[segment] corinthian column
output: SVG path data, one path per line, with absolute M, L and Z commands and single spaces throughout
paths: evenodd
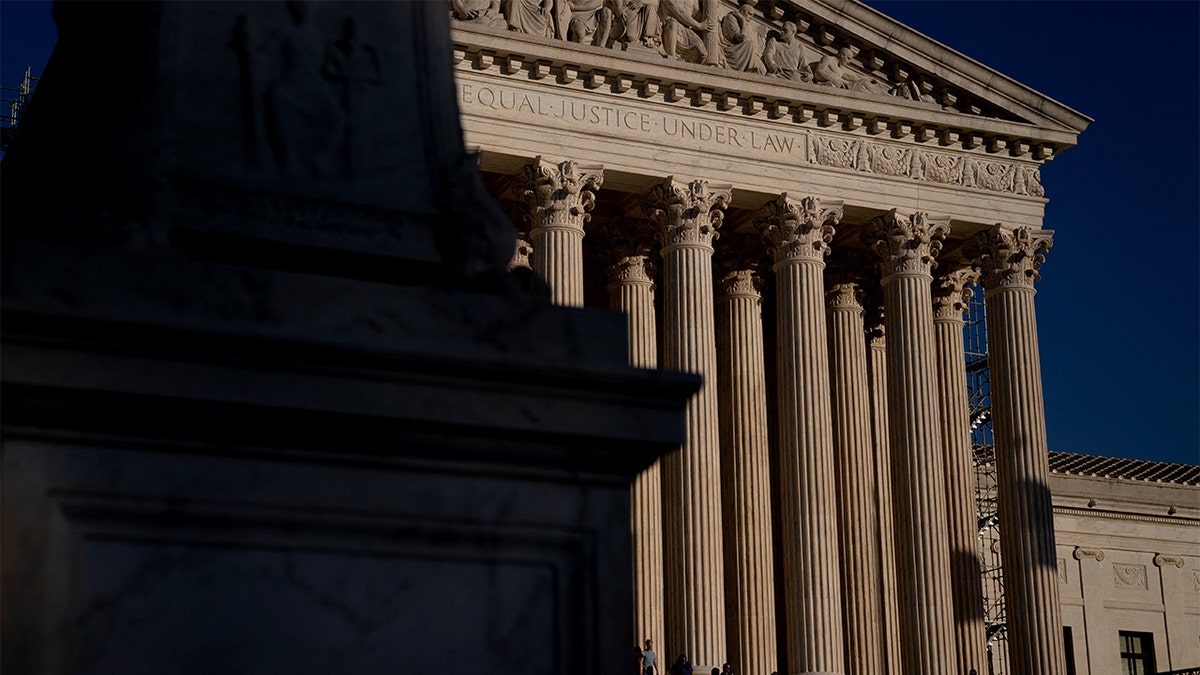
M 655 224 L 656 235 L 663 245 L 662 368 L 701 374 L 705 383 L 688 405 L 686 439 L 681 449 L 662 458 L 666 637 L 663 654 L 686 652 L 694 665 L 720 664 L 726 653 L 721 519 L 720 462 L 717 392 L 717 373 L 712 276 L 712 243 L 731 195 L 730 185 L 709 185 L 707 181 L 682 182 L 672 177 L 652 191 L 642 208 Z
M 978 243 L 987 310 L 993 429 L 998 477 L 1001 556 L 1003 561 L 1010 667 L 1014 675 L 1063 675 L 1065 664 L 1052 511 L 1046 433 L 1034 301 L 1034 286 L 1044 251 L 1050 249 L 1052 232 L 1019 228 L 1009 232 L 997 226 L 980 237 Z
M 529 208 L 532 245 L 532 268 L 550 285 L 552 301 L 559 305 L 582 306 L 584 293 L 582 244 L 585 223 L 590 216 L 586 213 L 594 204 L 595 192 L 603 181 L 603 167 L 568 160 L 555 164 L 539 157 L 525 168 L 525 181 L 519 195 Z
M 950 228 L 944 223 L 935 224 L 923 212 L 907 217 L 894 211 L 872 223 L 867 236 L 882 259 L 886 333 L 888 338 L 889 428 L 892 463 L 902 643 L 905 672 L 926 675 L 954 675 L 955 658 L 944 471 L 940 433 L 936 363 L 931 304 L 931 272 L 941 241 Z
M 718 281 L 717 313 L 722 471 L 723 522 L 727 637 L 729 641 L 728 660 L 745 673 L 769 673 L 776 670 L 774 587 L 765 373 L 761 300 L 755 272 L 741 265 Z
M 977 269 L 965 266 L 940 276 L 933 286 L 935 336 L 937 351 L 941 430 L 945 470 L 952 585 L 957 673 L 986 672 L 986 642 L 979 553 L 978 527 L 973 456 L 970 434 L 970 422 L 963 336 L 964 318 L 972 292 L 969 287 L 978 281 Z
M 825 324 L 823 274 L 825 255 L 842 211 L 840 202 L 821 202 L 815 198 L 792 199 L 785 193 L 765 206 L 758 224 L 773 256 L 777 288 L 780 483 L 784 558 L 788 671 L 792 673 L 844 673 L 844 661 L 839 566 L 836 485 L 830 405 L 829 366 Z
M 633 484 L 631 498 L 634 575 L 634 642 L 640 646 L 648 638 L 662 645 L 664 625 L 661 473 L 659 460 L 637 476 Z M 611 263 L 608 270 L 610 308 L 623 312 L 627 316 L 630 364 L 637 367 L 651 369 L 657 367 L 657 345 L 654 300 L 654 286 L 649 273 L 646 249 L 632 244 L 618 233 L 608 232 L 607 242 L 611 244 Z
M 831 394 L 834 448 L 837 466 L 843 603 L 846 658 L 847 675 L 877 675 L 882 672 L 883 660 L 879 599 L 880 590 L 878 505 L 876 493 L 874 451 L 861 292 L 857 283 L 834 283 L 827 294 L 828 345 L 831 370 Z
M 876 492 L 879 508 L 880 545 L 879 550 L 880 582 L 879 602 L 885 666 L 879 671 L 888 675 L 902 675 L 902 664 L 895 549 L 895 532 L 893 512 L 890 446 L 887 419 L 887 365 L 882 302 L 882 291 L 877 282 L 866 287 L 867 309 L 864 313 L 871 399 L 872 432 L 873 450 L 876 462 Z

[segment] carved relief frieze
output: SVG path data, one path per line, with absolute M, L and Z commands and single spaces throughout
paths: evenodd
M 1113 563 L 1114 579 L 1114 583 L 1117 588 L 1123 588 L 1139 590 L 1144 590 L 1148 588 L 1146 570 L 1145 566 L 1141 565 Z
M 876 142 L 865 138 L 813 132 L 809 137 L 811 163 L 828 167 L 853 170 L 890 177 L 904 177 L 919 181 L 1036 197 L 1045 196 L 1040 182 L 1040 173 L 1036 167 L 978 156 L 934 151 L 923 148 Z
M 841 28 L 817 21 L 798 5 L 786 8 L 776 3 L 761 6 L 754 0 L 735 2 L 707 0 L 448 0 L 450 17 L 453 25 L 477 27 L 624 51 L 639 50 L 673 60 L 814 84 L 819 86 L 935 104 L 955 112 L 1007 119 L 1019 118 L 974 97 L 950 83 L 920 69 Z

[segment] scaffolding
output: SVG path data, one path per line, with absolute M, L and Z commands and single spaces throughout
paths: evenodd
M 36 88 L 39 78 L 32 76 L 31 67 L 26 67 L 20 85 L 16 87 L 4 86 L 0 88 L 3 93 L 0 103 L 4 108 L 5 112 L 0 123 L 0 150 L 7 149 L 16 134 L 30 98 Z
M 976 475 L 976 501 L 987 643 L 988 675 L 1004 675 L 1007 671 L 1007 642 L 1004 591 L 999 539 L 998 489 L 992 429 L 990 385 L 985 306 L 982 287 L 976 286 L 969 303 L 964 335 L 973 456 Z

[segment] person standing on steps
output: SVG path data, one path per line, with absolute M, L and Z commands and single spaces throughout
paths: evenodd
M 647 638 L 644 643 L 644 648 L 642 652 L 641 667 L 641 675 L 660 675 L 656 664 L 657 656 L 653 649 L 653 643 L 651 639 Z

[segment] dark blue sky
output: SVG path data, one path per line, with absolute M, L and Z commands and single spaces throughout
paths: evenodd
M 1050 447 L 1054 450 L 1200 464 L 1200 88 L 1200 2 L 1068 2 L 1050 1 L 994 2 L 871 0 L 868 4 L 927 35 L 1096 120 L 1074 148 L 1045 166 L 1041 175 L 1049 199 L 1044 226 L 1055 231 L 1055 244 L 1042 271 L 1037 301 Z M 48 2 L 1 0 L 0 5 L 0 84 L 14 87 L 27 64 L 39 75 L 56 38 Z

